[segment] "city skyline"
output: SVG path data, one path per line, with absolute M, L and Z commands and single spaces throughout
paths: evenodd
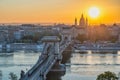
M 120 2 L 119 0 L 100 0 L 102 1 L 94 0 L 91 1 L 87 0 L 52 0 L 51 1 L 45 0 L 0 0 L 0 15 L 1 13 L 0 19 L 0 23 L 61 23 L 74 24 L 74 19 L 75 17 L 79 20 L 82 13 L 87 17 L 90 24 L 98 24 L 102 23 L 109 24 L 116 23 L 120 23 L 120 14 L 119 16 L 120 10 L 119 12 L 120 8 L 119 4 Z M 100 13 L 98 17 L 94 19 L 95 18 L 91 18 L 88 12 L 91 7 L 93 7 L 93 6 L 97 7 L 100 11 Z

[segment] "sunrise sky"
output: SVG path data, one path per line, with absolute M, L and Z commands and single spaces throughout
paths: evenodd
M 74 18 L 77 17 L 79 19 L 82 13 L 88 18 L 90 24 L 107 23 L 107 24 L 117 22 L 115 23 L 120 23 L 120 0 L 0 0 L 0 23 L 65 23 L 69 24 L 68 23 L 72 24 L 74 22 Z M 91 18 L 89 14 L 88 13 L 89 8 L 93 7 L 92 6 L 98 7 L 100 11 L 100 15 L 96 18 L 95 19 Z

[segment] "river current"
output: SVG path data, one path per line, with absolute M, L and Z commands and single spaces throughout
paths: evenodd
M 96 80 L 97 75 L 105 71 L 111 71 L 116 73 L 117 75 L 119 71 L 120 73 L 120 51 L 117 51 L 119 52 L 112 54 L 114 53 L 94 53 L 94 54 L 90 52 L 86 53 L 87 54 L 76 53 L 72 53 L 71 56 L 67 62 L 65 63 L 66 67 L 66 72 L 64 76 L 60 76 L 60 80 Z M 20 52 L 14 52 L 14 54 L 13 56 L 1 57 L 0 58 L 0 69 L 2 72 L 2 80 L 9 80 L 9 73 L 11 72 L 15 73 L 19 78 L 20 76 L 20 71 L 23 70 L 26 72 L 27 71 L 35 64 L 39 57 L 39 55 L 41 55 L 42 54 L 38 52 L 38 53 L 31 52 L 27 53 L 23 51 L 18 51 Z M 57 79 L 52 79 L 55 80 L 59 80 Z

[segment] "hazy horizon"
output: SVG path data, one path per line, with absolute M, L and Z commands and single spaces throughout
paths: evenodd
M 74 22 L 74 20 L 75 16 L 78 20 L 78 22 L 80 18 L 82 13 L 84 14 L 85 18 L 87 17 L 90 24 L 100 24 L 102 23 L 107 24 L 120 23 L 120 14 L 119 16 L 120 10 L 120 4 L 119 6 L 120 0 L 99 0 L 101 1 L 95 0 L 91 0 L 93 1 L 87 0 L 0 0 L 0 15 L 1 13 L 0 19 L 0 23 L 58 23 L 73 24 Z M 93 19 L 89 16 L 88 11 L 90 7 L 92 7 L 93 6 L 98 7 L 100 11 L 100 15 L 95 19 Z

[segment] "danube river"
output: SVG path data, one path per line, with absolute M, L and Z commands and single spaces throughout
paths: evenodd
M 60 77 L 59 80 L 92 80 L 96 80 L 97 75 L 105 71 L 111 71 L 116 73 L 120 72 L 119 69 L 120 71 L 120 52 L 119 52 L 115 54 L 110 53 L 100 54 L 97 53 L 97 54 L 89 52 L 86 54 L 74 53 L 71 54 L 70 60 L 69 58 L 66 64 L 65 62 L 66 67 L 66 71 L 65 75 Z M 26 72 L 29 69 L 35 64 L 38 59 L 39 55 L 41 55 L 41 53 L 26 53 L 23 51 L 19 51 L 21 52 L 14 52 L 14 55 L 12 56 L 4 57 L 0 57 L 0 69 L 2 72 L 2 80 L 9 80 L 9 74 L 10 72 L 14 72 L 19 78 L 20 74 L 20 71 L 23 70 Z M 53 80 L 57 80 L 59 79 L 51 79 Z

